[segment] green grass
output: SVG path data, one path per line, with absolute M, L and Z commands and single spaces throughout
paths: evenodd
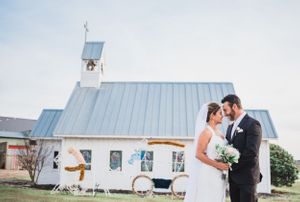
M 285 202 L 286 201 L 300 202 L 300 181 L 298 181 L 291 187 L 281 187 L 279 188 L 275 187 L 274 186 L 272 191 L 274 196 L 266 198 L 262 198 L 260 201 L 264 202 L 279 201 Z
M 70 195 L 60 194 L 50 195 L 50 191 L 40 190 L 32 188 L 20 188 L 12 187 L 4 185 L 0 185 L 0 201 L 9 201 L 13 202 L 18 201 L 26 202 L 35 201 L 47 202 L 58 201 L 56 202 L 65 201 L 99 201 L 116 202 L 114 201 L 123 202 L 162 202 L 176 202 L 182 200 L 176 200 L 169 196 L 158 196 L 142 198 L 135 195 L 129 194 L 112 194 L 111 196 L 107 196 L 103 193 L 97 193 L 96 197 L 88 196 L 74 196 Z
M 107 196 L 103 193 L 97 193 L 96 197 L 86 196 L 76 196 L 60 194 L 51 195 L 49 190 L 42 190 L 31 188 L 24 188 L 14 187 L 6 185 L 0 185 L 0 201 L 9 201 L 13 202 L 20 201 L 28 202 L 33 201 L 47 202 L 58 201 L 56 202 L 65 201 L 99 201 L 116 202 L 114 201 L 123 202 L 178 202 L 182 200 L 171 199 L 173 198 L 170 196 L 158 196 L 143 198 L 130 194 L 112 194 L 111 196 Z M 300 183 L 299 181 L 291 187 L 274 188 L 275 193 L 270 196 L 260 196 L 259 201 L 262 202 L 280 201 L 281 202 L 293 202 L 300 201 Z M 226 200 L 229 202 L 229 199 Z

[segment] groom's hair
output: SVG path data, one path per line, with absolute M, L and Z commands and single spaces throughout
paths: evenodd
M 230 94 L 226 96 L 222 99 L 221 103 L 222 102 L 223 105 L 225 102 L 228 102 L 231 108 L 233 105 L 234 104 L 236 104 L 239 109 L 242 109 L 242 106 L 240 98 L 236 95 L 234 94 Z

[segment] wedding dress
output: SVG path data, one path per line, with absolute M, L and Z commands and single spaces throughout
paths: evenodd
M 225 202 L 226 196 L 225 198 L 226 190 L 226 181 L 222 179 L 222 171 L 215 168 L 202 162 L 196 158 L 196 149 L 199 137 L 199 135 L 196 135 L 202 133 L 196 129 L 196 133 L 194 142 L 194 154 L 190 157 L 192 157 L 191 163 L 192 165 L 190 169 L 189 176 L 189 181 L 188 186 L 186 191 L 185 202 Z M 217 144 L 221 145 L 225 144 L 224 140 L 218 135 L 216 133 L 210 126 L 206 125 L 205 119 L 203 119 L 204 125 L 202 131 L 207 128 L 211 131 L 212 135 L 209 144 L 208 142 L 206 153 L 208 158 L 212 159 L 216 159 L 217 155 L 215 147 Z M 195 124 L 199 124 L 199 119 Z M 206 114 L 204 109 L 202 113 Z

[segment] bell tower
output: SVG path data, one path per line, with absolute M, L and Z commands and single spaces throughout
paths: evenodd
M 103 54 L 104 42 L 85 42 L 81 58 L 82 62 L 81 63 L 81 75 L 80 86 L 83 87 L 92 87 L 99 88 L 103 77 L 104 69 L 104 64 L 105 66 Z

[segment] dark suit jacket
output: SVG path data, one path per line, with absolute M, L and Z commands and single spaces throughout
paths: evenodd
M 259 150 L 261 142 L 262 136 L 262 132 L 260 123 L 256 120 L 246 114 L 244 118 L 243 118 L 238 126 L 241 130 L 239 132 L 235 130 L 232 140 L 231 137 L 231 130 L 234 125 L 230 125 L 227 130 L 226 137 L 229 143 L 233 145 L 234 148 L 238 149 L 241 155 L 238 163 L 232 165 L 232 169 L 229 173 L 229 181 L 232 181 L 237 184 L 246 184 L 250 185 L 259 183 L 261 179 L 260 173 L 259 162 Z

